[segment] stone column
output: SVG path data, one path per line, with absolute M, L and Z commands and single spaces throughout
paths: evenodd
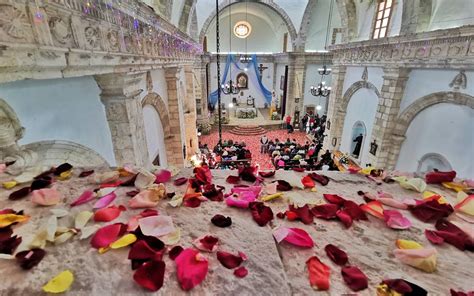
M 168 107 L 170 122 L 170 127 L 171 139 L 169 140 L 169 144 L 166 148 L 167 158 L 169 164 L 179 167 L 183 167 L 185 162 L 183 153 L 184 141 L 184 136 L 182 130 L 184 130 L 184 119 L 180 111 L 183 107 L 183 98 L 180 98 L 178 92 L 180 86 L 179 79 L 179 73 L 182 69 L 178 67 L 165 68 L 165 77 L 167 86 L 168 102 Z
M 391 136 L 391 147 L 389 150 L 387 163 L 386 168 L 389 170 L 394 170 L 401 150 L 402 144 L 406 138 L 407 137 L 399 135 L 393 134 Z
M 109 126 L 111 132 L 116 162 L 118 166 L 130 163 L 140 166 L 147 166 L 150 164 L 146 142 L 140 94 L 143 90 L 139 89 L 140 81 L 145 77 L 144 73 L 134 74 L 119 73 L 113 74 L 96 75 L 95 79 L 101 90 L 100 98 L 104 105 Z
M 323 144 L 323 149 L 335 150 L 339 148 L 340 146 L 346 110 L 342 110 L 341 105 L 343 98 L 343 87 L 346 74 L 346 66 L 338 65 L 333 65 L 332 68 L 332 75 L 331 92 L 328 101 L 327 117 L 330 122 L 330 130 L 326 129 L 326 133 L 327 135 Z M 336 141 L 336 145 L 333 145 L 334 141 Z
M 185 121 L 186 149 L 188 159 L 196 153 L 199 148 L 198 146 L 197 127 L 196 102 L 195 89 L 196 91 L 194 74 L 192 66 L 185 66 L 184 69 L 185 73 L 186 87 L 186 94 L 185 115 L 184 113 Z
M 378 148 L 375 155 L 369 153 L 369 163 L 378 168 L 382 168 L 389 169 L 388 164 L 389 154 L 394 143 L 392 143 L 392 133 L 396 125 L 396 119 L 399 112 L 401 102 L 410 70 L 405 68 L 384 68 L 383 83 L 381 91 L 381 97 L 378 106 L 374 125 L 369 145 L 375 141 L 378 146 Z M 398 155 L 391 155 L 392 163 L 394 158 L 398 158 Z
M 304 55 L 302 54 L 293 54 L 295 55 L 290 55 L 288 67 L 288 82 L 285 117 L 290 114 L 293 119 L 296 110 L 300 110 L 300 118 L 303 107 L 304 93 L 304 80 L 306 67 Z M 299 101 L 296 103 L 294 98 L 299 98 Z
M 206 65 L 207 65 L 204 61 L 198 60 L 194 66 L 195 70 L 195 76 L 196 80 L 195 87 L 195 91 L 196 101 L 199 101 L 201 103 L 196 107 L 200 109 L 200 113 L 197 117 L 197 123 L 201 128 L 203 133 L 205 134 L 209 133 L 211 128 L 210 121 L 208 114 L 209 113 L 208 108 L 208 96 L 207 98 L 208 89 L 206 75 Z

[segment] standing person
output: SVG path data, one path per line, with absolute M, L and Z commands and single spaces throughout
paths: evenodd
M 289 115 L 287 115 L 286 120 L 287 130 L 290 130 L 291 124 L 291 116 Z
M 360 154 L 361 146 L 363 138 L 363 136 L 361 133 L 360 135 L 356 137 L 353 141 L 354 142 L 356 142 L 356 144 L 352 154 L 358 158 Z
M 302 124 L 300 128 L 300 131 L 304 131 L 306 127 L 306 124 L 308 120 L 308 114 L 305 114 L 302 119 Z
M 260 153 L 266 153 L 268 149 L 268 144 L 269 140 L 265 134 L 261 137 L 260 141 L 261 145 Z

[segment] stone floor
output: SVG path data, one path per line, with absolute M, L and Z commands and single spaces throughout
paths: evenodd
M 450 245 L 438 246 L 438 271 L 428 274 L 400 263 L 392 254 L 396 239 L 413 239 L 425 245 L 430 246 L 423 233 L 424 229 L 434 227 L 417 220 L 407 212 L 403 213 L 414 223 L 410 230 L 398 231 L 389 229 L 380 221 L 370 216 L 368 221 L 356 222 L 347 230 L 338 222 L 315 219 L 314 225 L 305 225 L 300 222 L 291 222 L 275 218 L 267 227 L 260 227 L 252 220 L 250 211 L 227 207 L 223 202 L 203 202 L 199 208 L 171 208 L 165 201 L 158 206 L 160 213 L 172 216 L 175 225 L 182 230 L 180 245 L 191 246 L 191 241 L 207 232 L 219 237 L 220 249 L 234 253 L 242 250 L 249 258 L 244 264 L 250 273 L 243 279 L 236 278 L 230 270 L 223 267 L 217 260 L 214 253 L 209 255 L 209 272 L 204 282 L 188 293 L 183 292 L 178 285 L 173 262 L 165 255 L 166 269 L 164 286 L 155 294 L 147 292 L 135 284 L 132 278 L 133 273 L 127 260 L 128 248 L 110 251 L 102 255 L 90 247 L 89 240 L 79 241 L 77 237 L 62 245 L 46 247 L 48 253 L 41 263 L 30 271 L 23 271 L 9 260 L 0 260 L 0 296 L 44 295 L 40 288 L 55 275 L 67 268 L 75 274 L 75 280 L 67 295 L 196 295 L 375 295 L 375 286 L 385 277 L 400 277 L 422 286 L 433 295 L 449 295 L 449 288 L 464 290 L 473 288 L 474 257 L 472 253 L 459 251 Z M 22 210 L 31 215 L 31 220 L 15 229 L 15 233 L 25 238 L 39 228 L 50 215 L 50 208 L 70 209 L 69 203 L 76 198 L 86 189 L 95 188 L 83 179 L 74 178 L 59 183 L 58 189 L 66 196 L 62 204 L 51 207 L 35 207 L 28 198 L 15 202 L 8 201 L 9 190 L 0 189 L 0 209 L 11 208 Z M 379 188 L 391 193 L 398 199 L 413 197 L 420 198 L 420 194 L 402 189 L 398 184 L 384 184 L 380 186 L 361 176 L 327 172 L 331 180 L 327 187 L 318 186 L 318 192 L 300 191 L 303 195 L 322 201 L 322 193 L 335 193 L 360 203 L 362 199 L 355 193 L 359 190 L 375 192 Z M 324 253 L 324 246 L 330 242 L 348 252 L 351 264 L 359 267 L 369 278 L 369 288 L 356 294 L 345 285 L 340 274 L 340 268 L 332 263 Z M 317 245 L 312 249 L 301 249 L 284 243 L 277 245 L 272 236 L 272 229 L 281 225 L 306 229 Z M 305 262 L 311 255 L 316 255 L 332 269 L 330 291 L 318 292 L 310 288 Z M 230 228 L 217 228 L 209 220 L 217 213 L 232 217 L 233 223 Z M 225 183 L 225 177 L 236 172 L 228 171 L 213 171 L 214 183 L 224 185 L 229 192 L 231 185 Z M 71 216 L 59 219 L 60 224 L 67 223 L 80 211 L 91 210 L 92 202 L 71 209 Z M 275 213 L 287 209 L 286 199 L 268 202 Z M 127 204 L 125 193 L 129 188 L 118 188 L 115 204 Z M 127 222 L 128 218 L 137 214 L 141 210 L 127 210 L 115 222 Z M 454 202 L 454 194 L 439 187 L 429 189 L 444 194 L 450 202 Z M 185 186 L 176 188 L 169 182 L 167 188 L 169 192 L 184 192 Z M 274 179 L 284 179 L 288 172 L 278 171 Z M 191 171 L 182 171 L 178 176 L 189 176 Z

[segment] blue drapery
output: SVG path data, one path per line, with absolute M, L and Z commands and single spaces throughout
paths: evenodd
M 252 60 L 249 65 L 248 69 L 254 69 L 254 75 L 247 75 L 252 76 L 253 80 L 258 83 L 254 83 L 259 86 L 260 90 L 261 91 L 268 106 L 270 106 L 272 98 L 272 93 L 264 86 L 261 78 L 258 72 L 258 63 L 256 54 L 252 54 Z M 234 55 L 227 55 L 226 64 L 222 78 L 220 84 L 221 85 L 228 81 L 227 76 L 230 68 L 233 64 L 239 71 L 244 71 L 244 68 L 241 67 L 242 63 L 240 61 L 236 62 Z M 211 106 L 215 106 L 217 102 L 218 98 L 218 90 L 214 90 L 209 96 L 208 101 L 211 105 Z M 223 95 L 223 93 L 220 94 Z

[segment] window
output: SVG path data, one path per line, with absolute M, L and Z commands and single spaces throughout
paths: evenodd
M 377 7 L 375 20 L 375 24 L 373 32 L 373 39 L 383 38 L 387 35 L 388 27 L 390 20 L 393 2 L 395 0 L 380 0 Z
M 248 22 L 244 21 L 238 21 L 234 27 L 234 35 L 239 38 L 243 38 L 242 39 L 246 38 L 250 35 L 252 28 L 250 24 Z

